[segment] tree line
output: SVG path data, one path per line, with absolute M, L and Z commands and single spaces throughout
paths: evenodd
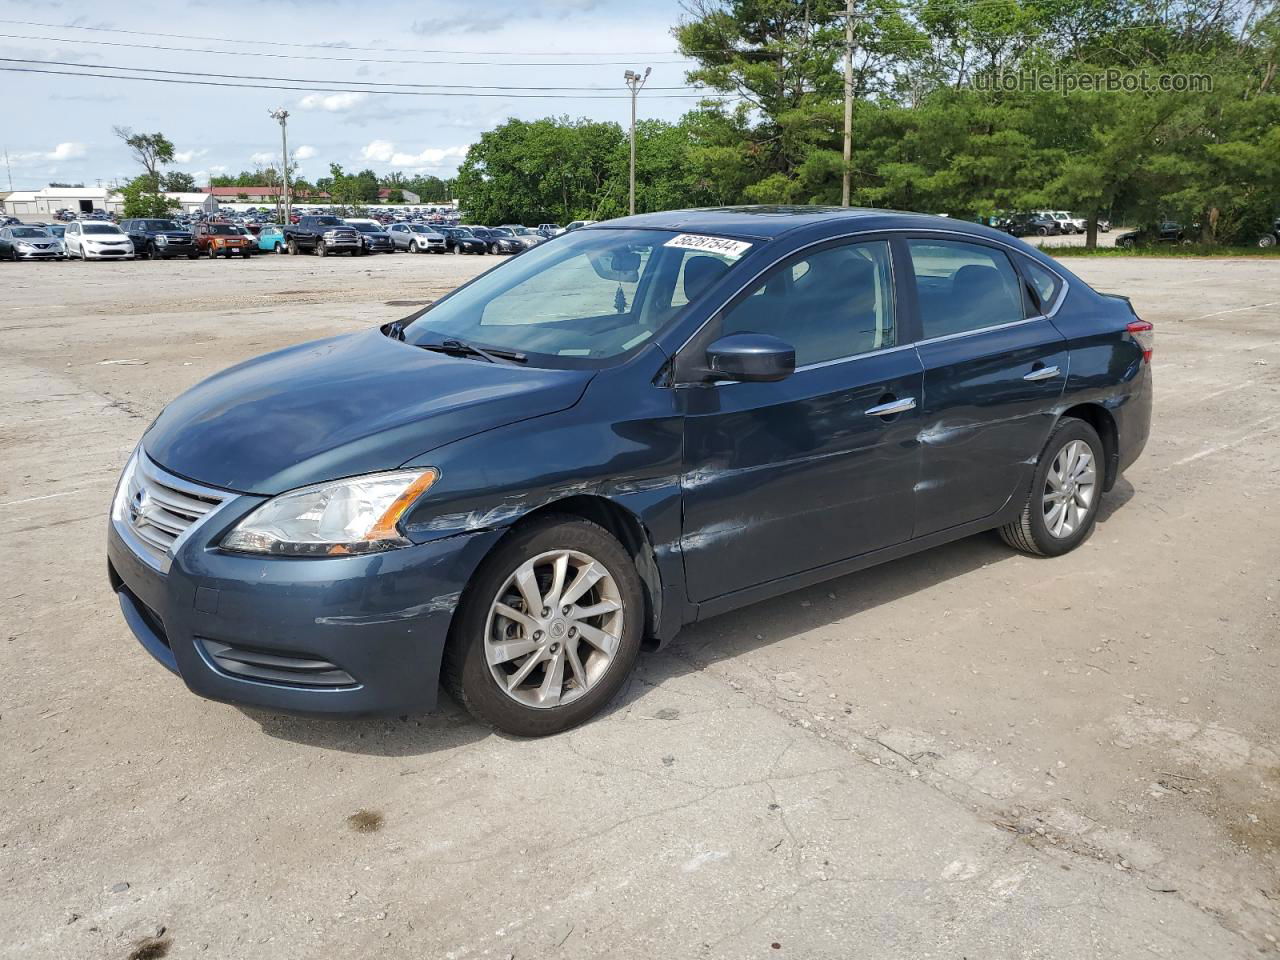
M 1168 217 L 1195 226 L 1204 241 L 1231 243 L 1253 237 L 1280 209 L 1280 101 L 1274 84 L 1280 43 L 1280 13 L 1272 0 L 857 0 L 853 25 L 853 145 L 850 175 L 852 203 L 978 219 L 1026 209 L 1074 209 L 1094 222 L 1099 216 L 1142 224 Z M 682 53 L 697 62 L 686 79 L 705 88 L 709 97 L 675 123 L 644 121 L 637 128 L 637 209 L 739 203 L 838 203 L 841 192 L 845 35 L 842 0 L 689 0 L 685 19 L 672 30 Z M 479 222 L 532 222 L 606 218 L 626 213 L 628 137 L 618 124 L 559 117 L 533 121 L 511 120 L 479 137 L 460 168 L 455 189 L 468 215 Z

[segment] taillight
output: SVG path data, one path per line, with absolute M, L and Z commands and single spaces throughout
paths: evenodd
M 1127 324 L 1127 331 L 1139 345 L 1142 351 L 1144 362 L 1150 362 L 1154 348 L 1155 336 L 1153 324 L 1146 321 L 1136 320 Z

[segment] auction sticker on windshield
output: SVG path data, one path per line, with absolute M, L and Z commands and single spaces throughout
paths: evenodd
M 719 237 L 700 235 L 681 234 L 666 242 L 663 246 L 670 247 L 697 250 L 713 253 L 732 259 L 737 259 L 751 247 L 751 243 Z

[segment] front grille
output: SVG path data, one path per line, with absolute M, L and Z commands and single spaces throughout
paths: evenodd
M 355 679 L 348 673 L 329 661 L 305 655 L 268 651 L 214 640 L 202 637 L 196 637 L 209 660 L 224 672 L 237 677 L 270 683 L 299 687 L 331 688 L 356 685 Z
M 140 451 L 127 485 L 124 519 L 132 533 L 151 554 L 150 559 L 161 565 L 178 539 L 194 524 L 206 516 L 225 501 L 227 495 L 171 475 L 157 466 Z

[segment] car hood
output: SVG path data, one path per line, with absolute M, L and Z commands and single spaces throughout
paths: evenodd
M 200 483 L 236 491 L 269 495 L 317 482 L 395 468 L 446 443 L 524 419 L 546 415 L 575 405 L 593 374 L 590 370 L 547 370 L 443 355 L 389 339 L 377 329 L 294 346 L 235 366 L 195 386 L 169 404 L 143 437 L 146 454 L 167 470 Z

